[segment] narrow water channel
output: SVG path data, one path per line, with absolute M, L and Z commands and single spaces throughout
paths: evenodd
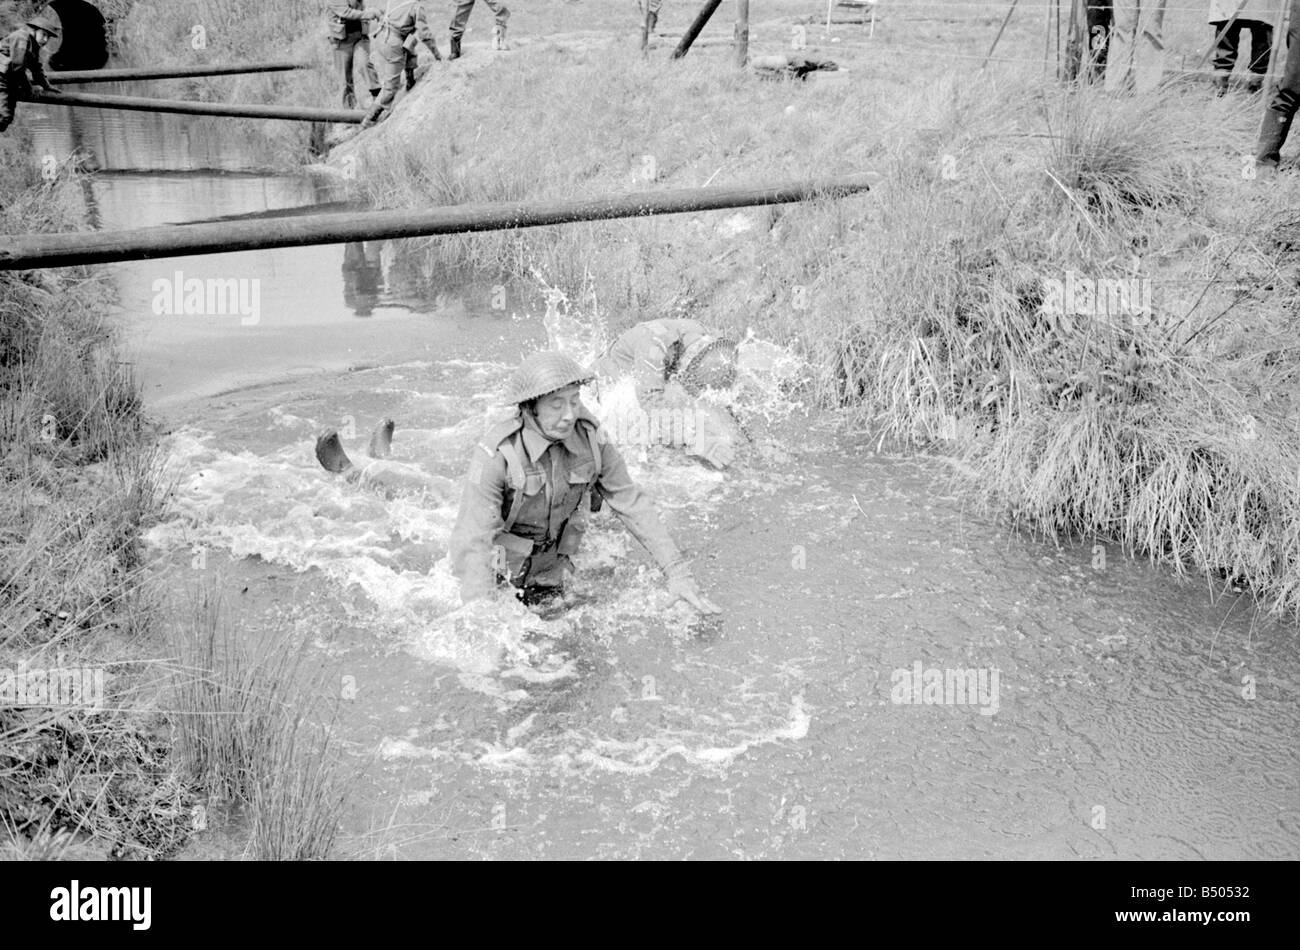
M 460 608 L 444 556 L 457 501 L 454 491 L 388 499 L 325 475 L 311 455 L 314 435 L 332 425 L 354 452 L 381 416 L 397 418 L 396 457 L 456 480 L 514 361 L 549 338 L 537 307 L 494 310 L 473 290 L 411 291 L 393 278 L 389 249 L 351 246 L 248 252 L 112 266 L 149 403 L 170 421 L 176 505 L 148 539 L 183 587 L 196 545 L 241 593 L 244 626 L 259 636 L 306 636 L 336 677 L 353 685 L 341 726 L 359 771 L 347 838 L 361 853 L 386 857 L 1300 858 L 1300 648 L 1293 628 L 1259 618 L 1244 597 L 1211 598 L 1204 580 L 1184 580 L 1100 546 L 1053 546 L 971 513 L 949 489 L 943 462 L 881 454 L 836 432 L 830 421 L 788 406 L 763 436 L 781 451 L 749 452 L 729 474 L 707 471 L 663 450 L 631 455 L 632 473 L 655 495 L 707 593 L 727 611 L 721 625 L 701 628 L 683 605 L 670 606 L 656 572 L 609 513 L 597 517 L 579 562 L 578 607 L 544 618 L 513 605 Z M 250 170 L 213 120 L 84 111 L 48 107 L 38 128 L 38 148 L 87 147 L 100 170 L 89 187 L 88 212 L 100 228 L 200 220 L 346 199 L 307 177 Z M 259 320 L 155 313 L 155 285 L 176 276 L 259 281 Z M 899 703 L 901 683 L 929 684 L 929 671 L 972 671 L 969 695 L 918 690 L 915 703 Z

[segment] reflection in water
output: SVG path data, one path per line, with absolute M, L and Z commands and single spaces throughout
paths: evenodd
M 344 302 L 359 317 L 369 317 L 378 303 L 383 274 L 380 258 L 380 242 L 354 242 L 345 245 L 342 269 Z

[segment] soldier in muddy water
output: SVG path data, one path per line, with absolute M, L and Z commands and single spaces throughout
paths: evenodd
M 738 349 L 735 341 L 719 335 L 696 320 L 667 318 L 641 322 L 622 334 L 592 366 L 593 374 L 608 383 L 626 377 L 634 381 L 640 414 L 673 409 L 690 413 L 695 424 L 687 453 L 720 470 L 731 465 L 744 434 L 725 408 L 699 399 L 705 390 L 727 391 L 735 384 Z
M 721 611 L 699 592 L 687 562 L 666 530 L 652 501 L 631 479 L 622 456 L 581 402 L 580 388 L 592 374 L 563 352 L 541 351 L 524 359 L 510 380 L 504 402 L 515 407 L 514 415 L 488 432 L 474 449 L 449 547 L 449 559 L 465 602 L 483 597 L 502 584 L 513 585 L 526 603 L 544 603 L 562 595 L 585 529 L 585 504 L 596 510 L 605 501 L 664 571 L 669 592 L 708 616 Z

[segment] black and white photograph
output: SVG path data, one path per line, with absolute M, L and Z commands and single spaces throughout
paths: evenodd
M 1018 862 L 1110 866 L 1114 887 L 1090 906 L 1098 921 L 1189 921 L 1227 941 L 1248 935 L 1252 897 L 1232 866 L 1300 859 L 1300 136 L 1300 0 L 0 0 L 0 858 L 42 866 L 40 919 L 149 925 L 148 894 L 112 894 L 114 868 L 249 867 L 265 862 L 332 862 L 357 879 L 394 862 Z

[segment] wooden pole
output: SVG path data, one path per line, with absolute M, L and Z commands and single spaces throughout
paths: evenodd
M 1050 58 L 1051 40 L 1052 11 L 1055 0 L 1050 0 L 1045 6 L 1046 15 L 1045 20 L 1045 33 L 1044 56 L 1043 72 L 1045 77 L 1047 75 L 1049 58 Z
M 163 113 L 344 123 L 360 123 L 365 116 L 364 111 L 305 107 L 215 103 L 80 93 L 47 94 L 33 91 L 25 100 L 52 105 L 75 107 L 87 107 Z
M 738 68 L 743 69 L 746 65 L 748 58 L 749 24 L 749 0 L 736 0 L 737 17 L 735 27 L 736 63 Z
M 688 29 L 679 42 L 672 55 L 672 60 L 684 57 L 694 41 L 717 9 L 721 4 L 722 0 L 705 0 L 705 3 Z
M 648 46 L 650 30 L 649 24 L 651 12 L 648 0 L 647 0 L 643 18 L 640 45 L 640 49 L 645 54 L 648 50 Z
M 134 68 L 73 71 L 48 71 L 47 75 L 54 83 L 91 83 L 139 80 L 150 80 L 276 72 L 311 68 L 311 64 L 291 62 L 274 62 L 270 63 L 257 63 L 159 68 Z
M 1011 5 L 1001 25 L 983 62 L 981 63 L 980 70 L 984 69 L 991 58 L 1014 12 L 1019 0 L 1012 0 Z
M 841 197 L 867 191 L 877 175 L 866 173 L 834 179 L 747 187 L 715 187 L 632 193 L 611 197 L 453 206 L 417 211 L 379 211 L 246 221 L 148 227 L 112 232 L 89 232 L 0 236 L 0 271 L 162 258 L 220 252 L 525 228 L 577 222 L 798 202 L 820 197 Z

